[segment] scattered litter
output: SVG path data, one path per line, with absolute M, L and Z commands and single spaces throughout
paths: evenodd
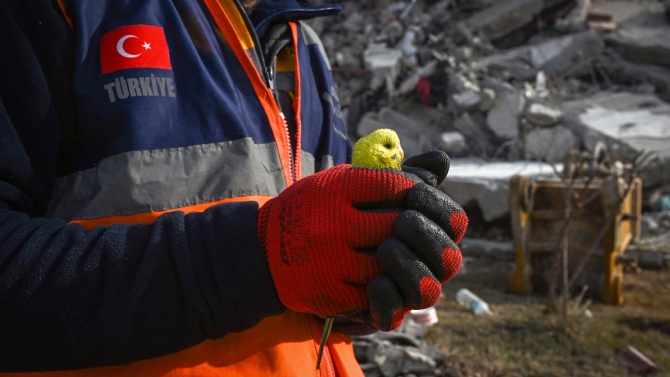
M 666 212 L 670 211 L 670 196 L 662 196 L 656 200 L 653 206 L 653 210 L 656 212 Z
M 410 312 L 412 320 L 422 325 L 427 326 L 432 326 L 438 322 L 437 312 L 434 306 L 429 308 L 417 310 L 411 310 Z
M 658 369 L 658 366 L 651 360 L 637 349 L 629 345 L 616 350 L 616 357 L 620 364 L 630 371 L 640 374 L 645 374 Z
M 488 316 L 493 315 L 487 303 L 472 292 L 465 288 L 461 288 L 463 289 L 458 290 L 456 296 L 456 301 L 460 304 L 470 309 L 475 315 L 484 316 Z

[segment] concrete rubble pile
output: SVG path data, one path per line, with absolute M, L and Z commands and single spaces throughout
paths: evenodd
M 448 179 L 439 187 L 463 206 L 470 217 L 470 228 L 461 246 L 467 259 L 486 258 L 493 254 L 512 263 L 516 254 L 512 242 L 508 199 L 510 178 L 517 174 L 539 177 L 558 175 L 574 150 L 595 153 L 603 144 L 626 164 L 645 150 L 656 155 L 653 164 L 642 172 L 647 210 L 670 205 L 670 23 L 670 0 L 384 0 L 371 2 L 335 1 L 344 8 L 340 17 L 310 21 L 310 25 L 320 35 L 334 73 L 348 133 L 352 141 L 378 128 L 392 128 L 399 133 L 407 157 L 437 148 L 448 152 L 453 159 Z M 460 372 L 452 368 L 459 363 L 423 341 L 427 328 L 408 318 L 398 331 L 357 337 L 353 339 L 356 356 L 367 376 L 456 376 L 481 374 Z M 670 264 L 670 254 L 648 253 L 650 246 L 670 243 L 670 211 L 642 218 L 644 231 L 652 236 L 650 242 L 640 244 L 638 263 L 660 268 Z
M 486 366 L 476 365 L 465 361 L 456 354 L 448 354 L 428 344 L 425 339 L 429 326 L 437 322 L 437 318 L 428 323 L 424 322 L 426 318 L 417 320 L 409 313 L 402 325 L 396 330 L 389 332 L 377 332 L 370 335 L 352 337 L 355 355 L 366 377 L 417 377 L 440 376 L 449 377 L 472 376 L 485 376 L 493 374 Z
M 603 142 L 617 152 L 617 158 L 628 161 L 643 150 L 657 154 L 655 165 L 643 175 L 645 190 L 670 185 L 670 65 L 670 18 L 663 1 L 562 0 L 389 0 L 373 2 L 341 1 L 343 12 L 339 18 L 312 21 L 311 25 L 321 37 L 335 75 L 349 135 L 354 140 L 377 128 L 388 127 L 398 131 L 407 156 L 434 149 L 445 150 L 452 158 L 452 172 L 441 188 L 487 224 L 508 221 L 506 201 L 509 178 L 515 174 L 553 175 L 573 149 L 593 150 L 598 142 Z
M 442 352 L 435 348 L 426 344 L 424 337 L 428 328 L 416 322 L 411 318 L 406 318 L 400 328 L 392 332 L 379 332 L 366 336 L 354 337 L 353 342 L 355 354 L 366 376 L 390 377 L 401 376 L 432 376 L 437 367 L 439 361 L 446 357 Z

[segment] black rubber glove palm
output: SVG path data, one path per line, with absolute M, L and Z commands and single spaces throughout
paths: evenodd
M 435 304 L 441 293 L 441 284 L 455 276 L 461 265 L 462 257 L 457 244 L 467 229 L 468 219 L 461 207 L 445 194 L 436 188 L 447 176 L 451 162 L 445 152 L 433 151 L 409 158 L 403 163 L 403 171 L 418 176 L 423 181 L 412 188 L 406 198 L 405 209 L 394 222 L 394 236 L 385 240 L 377 249 L 377 257 L 384 273 L 374 278 L 367 286 L 367 292 L 370 303 L 369 311 L 358 313 L 352 313 L 351 317 L 383 331 L 395 329 L 401 324 L 405 314 L 411 309 L 427 308 Z

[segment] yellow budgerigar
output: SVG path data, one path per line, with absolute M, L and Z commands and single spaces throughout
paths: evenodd
M 396 132 L 390 129 L 379 129 L 359 139 L 353 146 L 352 161 L 352 166 L 357 167 L 364 167 L 376 169 L 390 168 L 400 170 L 404 156 L 404 152 L 401 146 L 399 137 Z M 333 325 L 334 317 L 328 317 L 325 322 L 317 357 L 317 364 L 316 369 L 319 369 L 324 347 Z
M 396 132 L 390 129 L 378 129 L 357 141 L 353 147 L 352 162 L 352 166 L 372 168 L 392 168 L 397 170 L 401 170 L 401 164 L 404 157 L 404 153 L 400 144 L 400 140 Z

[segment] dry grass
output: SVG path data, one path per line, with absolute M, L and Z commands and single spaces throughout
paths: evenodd
M 555 315 L 545 315 L 541 312 L 546 305 L 545 297 L 506 294 L 512 265 L 499 263 L 475 268 L 468 266 L 468 273 L 456 277 L 444 286 L 447 299 L 438 309 L 440 322 L 429 330 L 428 342 L 452 355 L 458 360 L 482 367 L 488 371 L 473 374 L 466 372 L 453 374 L 463 376 L 626 376 L 630 375 L 616 360 L 615 349 L 627 345 L 633 345 L 658 364 L 661 370 L 655 376 L 670 376 L 670 272 L 644 272 L 638 275 L 626 274 L 624 292 L 626 303 L 620 307 L 608 306 L 596 302 L 589 307 L 594 316 L 590 319 L 573 311 L 567 324 Z M 477 317 L 454 302 L 455 291 L 465 286 L 488 302 L 495 313 L 494 317 Z

